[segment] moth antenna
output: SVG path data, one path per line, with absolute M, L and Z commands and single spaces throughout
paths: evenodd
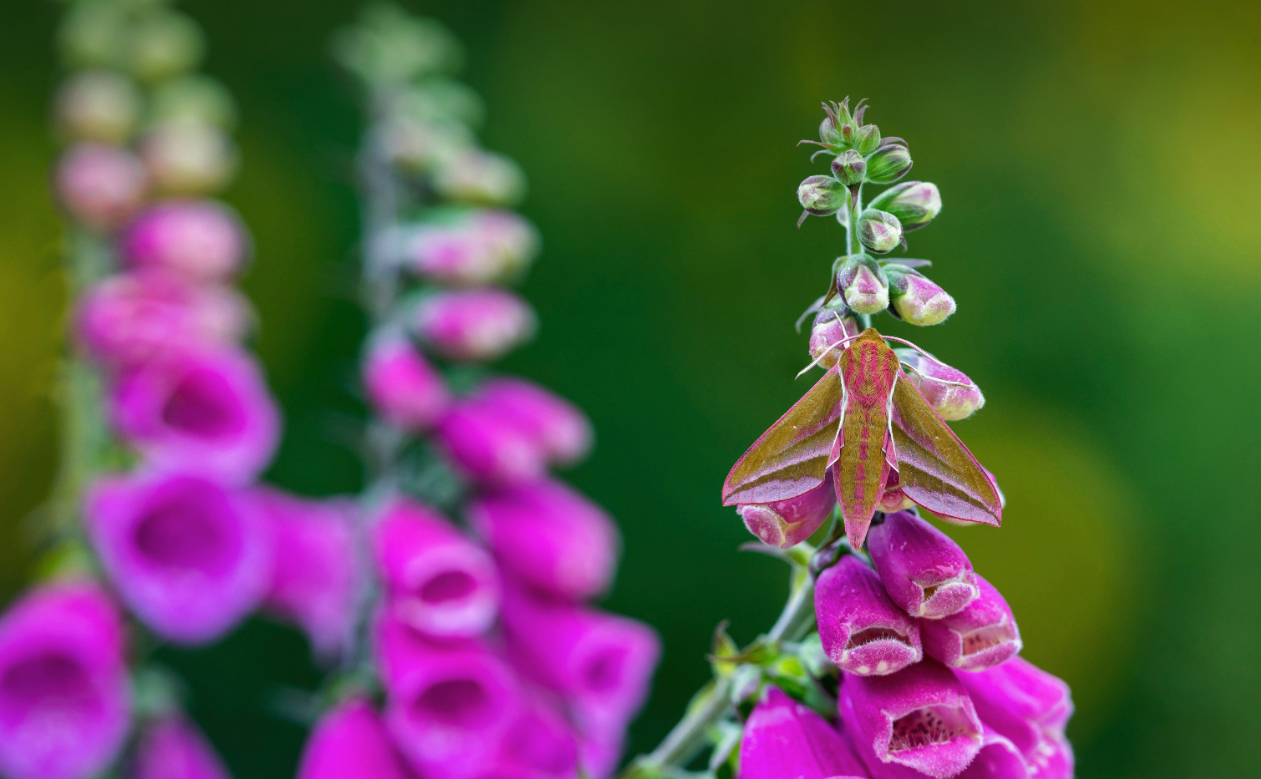
M 919 375 L 924 379 L 939 384 L 962 387 L 970 390 L 973 386 L 964 383 L 929 377 L 915 367 L 905 363 L 899 363 L 903 368 Z
M 892 336 L 882 335 L 883 338 L 888 341 L 896 341 L 912 348 L 924 355 L 937 362 L 944 365 L 940 360 L 930 353 L 913 343 L 901 338 Z
M 849 336 L 831 344 L 817 357 L 808 365 L 796 374 L 795 378 L 799 378 L 811 369 L 819 364 L 822 359 L 836 347 L 858 338 L 862 335 L 860 335 Z

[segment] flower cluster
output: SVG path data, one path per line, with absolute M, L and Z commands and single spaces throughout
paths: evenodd
M 481 108 L 468 89 L 444 76 L 458 60 L 459 47 L 443 28 L 380 5 L 338 40 L 338 57 L 365 85 L 373 118 L 364 140 L 364 283 L 372 327 L 364 347 L 362 383 L 373 416 L 369 438 L 376 470 L 365 510 L 366 539 L 380 592 L 368 621 L 369 664 L 383 693 L 381 704 L 365 689 L 353 689 L 322 717 L 307 745 L 299 773 L 301 779 L 436 777 L 607 777 L 619 762 L 625 729 L 642 704 L 660 651 L 656 634 L 642 623 L 593 608 L 587 602 L 607 591 L 615 572 L 620 541 L 616 526 L 603 510 L 548 472 L 586 457 L 593 441 L 589 421 L 573 404 L 524 379 L 489 373 L 485 366 L 533 336 L 536 317 L 527 303 L 503 284 L 519 279 L 540 248 L 536 229 L 509 209 L 524 193 L 524 178 L 513 162 L 476 147 L 471 128 Z

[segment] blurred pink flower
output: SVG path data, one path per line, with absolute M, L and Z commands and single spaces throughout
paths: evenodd
M 298 779 L 411 779 L 411 774 L 405 769 L 376 712 L 366 700 L 352 699 L 342 703 L 324 715 L 312 731 L 304 748 L 297 774 Z
M 122 261 L 129 267 L 161 269 L 195 282 L 210 283 L 226 281 L 239 271 L 249 252 L 249 240 L 242 222 L 232 210 L 219 202 L 194 200 L 168 200 L 146 209 L 133 218 L 121 236 L 119 246 Z
M 179 716 L 172 715 L 160 718 L 145 725 L 137 744 L 129 779 L 232 779 L 224 764 L 205 737 L 194 724 Z
M 146 175 L 141 162 L 131 153 L 121 148 L 94 142 L 83 142 L 72 147 L 64 153 L 58 164 L 55 177 L 55 187 L 61 203 L 70 216 L 92 229 L 102 231 L 116 227 L 126 220 L 141 204 L 147 188 Z
M 475 289 L 439 292 L 422 299 L 415 312 L 415 330 L 422 341 L 446 358 L 463 361 L 490 361 L 500 357 L 513 348 L 529 340 L 536 330 L 536 317 L 530 305 L 512 292 L 496 288 Z
M 374 410 L 389 423 L 405 431 L 414 433 L 426 431 L 447 409 L 451 399 L 443 378 L 411 343 L 405 335 L 387 333 L 374 338 L 370 343 L 363 367 L 363 385 Z
M 593 439 L 593 432 L 589 421 L 584 413 L 571 403 L 539 385 L 519 378 L 497 377 L 486 381 L 479 389 L 475 396 L 480 406 L 504 425 L 514 427 L 532 438 L 555 464 L 570 464 L 579 460 L 589 452 Z

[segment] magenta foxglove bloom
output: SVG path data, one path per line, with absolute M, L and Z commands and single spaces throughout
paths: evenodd
M 1069 779 L 1073 776 L 1074 756 L 1064 731 L 1073 709 L 1069 688 L 1063 681 L 1018 656 L 999 666 L 976 673 L 957 674 L 974 703 L 977 712 L 986 725 L 1015 745 L 1029 767 L 1029 776 L 1039 779 Z
M 341 704 L 329 712 L 316 724 L 304 748 L 297 774 L 297 779 L 346 779 L 351 776 L 360 779 L 412 779 L 411 773 L 405 768 L 376 712 L 366 700 L 352 699 Z
M 113 146 L 85 141 L 69 149 L 59 161 L 55 178 L 55 187 L 61 203 L 70 216 L 94 230 L 108 230 L 121 224 L 140 206 L 147 188 L 146 174 L 139 160 L 128 151 Z
M 436 429 L 437 439 L 448 460 L 460 471 L 471 479 L 486 485 L 503 487 L 528 483 L 542 479 L 546 472 L 548 457 L 539 440 L 523 429 L 503 423 L 494 409 L 474 398 L 458 403 L 443 417 Z
M 1001 664 L 1018 654 L 1022 646 L 1020 635 L 1012 612 L 1000 593 L 989 583 L 978 575 L 974 575 L 981 595 L 961 611 L 938 620 L 925 620 L 920 624 L 925 652 L 945 665 L 964 671 L 978 671 Z
M 519 276 L 538 252 L 539 236 L 533 226 L 519 215 L 505 211 L 488 210 L 473 212 L 462 217 L 455 224 L 423 225 L 409 239 L 406 261 L 412 270 L 429 281 L 444 284 L 466 286 L 499 282 Z
M 1026 762 L 1011 742 L 986 726 L 984 731 L 981 750 L 965 771 L 958 775 L 957 779 L 1028 779 L 1031 775 Z
M 919 389 L 924 398 L 945 421 L 963 420 L 984 406 L 985 399 L 978 386 L 964 373 L 950 366 L 912 350 L 898 350 L 898 356 L 902 365 L 910 369 L 905 377 Z
M 249 252 L 249 241 L 242 223 L 235 213 L 223 204 L 212 201 L 187 201 L 171 200 L 148 208 L 134 218 L 121 237 L 119 247 L 122 260 L 128 267 L 160 269 L 198 283 L 211 283 L 227 281 L 240 269 Z
M 815 593 L 815 607 L 820 637 L 827 656 L 842 670 L 857 675 L 884 675 L 894 673 L 922 659 L 920 624 L 895 605 L 889 598 L 875 572 L 853 555 L 846 555 L 818 577 Z
M 163 467 L 194 470 L 236 482 L 252 479 L 270 460 L 280 439 L 280 416 L 257 363 L 245 352 L 225 349 L 209 351 L 184 351 L 133 368 L 119 377 L 112 391 L 111 411 L 117 430 L 153 464 Z
M 331 500 L 319 501 L 300 499 L 274 489 L 259 487 L 253 493 L 255 504 L 271 525 L 275 541 L 275 556 L 270 586 L 264 605 L 272 612 L 299 625 L 307 634 L 316 654 L 327 657 L 339 655 L 352 641 L 358 604 L 363 584 L 352 520 L 353 505 L 348 501 Z
M 486 632 L 498 614 L 500 582 L 493 560 L 482 548 L 467 538 L 436 511 L 417 503 L 400 499 L 388 506 L 373 531 L 373 544 L 377 564 L 386 582 L 389 593 L 388 608 L 392 617 L 401 623 L 430 637 L 441 639 L 473 637 Z
M 137 745 L 130 779 L 231 779 L 230 774 L 211 745 L 193 724 L 178 716 L 168 716 L 146 725 Z
M 508 729 L 501 743 L 495 767 L 485 775 L 486 779 L 520 777 L 543 779 L 576 779 L 578 764 L 578 741 L 571 727 L 559 714 L 540 700 L 529 700 L 515 721 Z
M 182 473 L 150 473 L 102 479 L 93 486 L 85 504 L 85 524 L 102 564 L 123 600 L 156 633 L 181 644 L 198 644 L 217 639 L 257 606 L 270 585 L 274 542 L 268 525 L 247 495 L 204 476 Z
M 892 600 L 911 615 L 931 619 L 938 619 L 958 612 L 978 597 L 979 592 L 970 561 L 959 545 L 921 518 L 907 512 L 888 514 L 881 524 L 872 526 L 867 537 L 867 546 L 872 562 Z
M 859 752 L 869 748 L 879 762 L 899 764 L 938 779 L 954 777 L 970 764 L 980 749 L 982 726 L 971 700 L 952 672 L 930 658 L 891 675 L 865 677 L 846 674 L 842 686 L 840 712 L 845 727 Z
M 592 597 L 607 589 L 615 573 L 620 541 L 616 525 L 601 508 L 562 483 L 547 479 L 533 484 L 479 495 L 467 507 L 467 517 L 493 551 L 500 565 L 530 585 L 556 595 L 574 599 Z
M 413 325 L 422 341 L 446 358 L 463 361 L 488 361 L 496 359 L 532 337 L 536 328 L 535 314 L 529 304 L 512 292 L 494 287 L 468 290 L 440 292 L 426 297 L 418 304 Z
M 583 458 L 590 450 L 593 439 L 593 432 L 589 421 L 584 413 L 571 403 L 537 384 L 518 378 L 499 377 L 488 380 L 478 389 L 477 400 L 505 425 L 518 428 L 534 439 L 554 464 L 571 464 Z
M 155 359 L 186 349 L 212 349 L 234 343 L 245 335 L 251 316 L 249 306 L 240 294 L 229 288 L 194 284 L 162 272 L 142 271 L 114 275 L 94 286 L 79 300 L 76 327 L 79 341 L 88 354 L 100 361 L 117 366 Z
M 740 779 L 828 779 L 832 777 L 854 777 L 866 779 L 866 770 L 837 730 L 822 717 L 805 706 L 791 699 L 776 687 L 769 687 L 764 700 L 756 706 L 746 722 L 740 749 Z
M 11 779 L 87 779 L 105 770 L 123 746 L 130 720 L 130 689 L 125 665 L 123 627 L 115 607 L 96 585 L 85 583 L 59 583 L 35 589 L 18 600 L 0 620 L 0 773 Z
M 397 746 L 412 767 L 425 776 L 471 779 L 494 767 L 504 736 L 522 711 L 523 697 L 514 675 L 507 665 L 476 640 L 444 644 L 432 643 L 387 614 L 378 624 L 377 654 L 387 697 L 385 723 Z
M 446 412 L 451 402 L 450 394 L 442 377 L 402 333 L 385 333 L 371 340 L 363 366 L 363 385 L 374 410 L 389 423 L 405 431 L 416 433 L 425 431 Z
M 830 473 L 819 486 L 797 497 L 767 504 L 746 504 L 737 507 L 737 512 L 744 522 L 748 530 L 766 544 L 781 548 L 788 548 L 808 539 L 829 517 L 836 503 L 836 495 Z

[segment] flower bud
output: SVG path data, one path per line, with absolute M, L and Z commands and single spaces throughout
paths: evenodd
M 417 336 L 449 360 L 490 361 L 500 357 L 513 348 L 529 340 L 537 329 L 535 315 L 528 303 L 507 290 L 487 288 L 461 291 L 446 291 L 425 297 L 416 308 L 414 320 Z
M 838 103 L 823 103 L 826 116 L 819 128 L 819 134 L 822 145 L 836 151 L 848 146 L 854 137 L 854 121 L 848 106 L 848 98 Z
M 884 184 L 895 182 L 906 174 L 911 168 L 913 163 L 908 149 L 904 146 L 896 144 L 887 144 L 875 151 L 867 160 L 867 169 L 866 180 L 871 183 Z
M 297 779 L 344 779 L 351 776 L 359 776 L 365 779 L 410 779 L 411 775 L 405 768 L 376 712 L 368 701 L 356 698 L 344 702 L 324 715 L 314 727 L 304 747 L 297 773 Z
M 123 262 L 133 268 L 157 268 L 199 283 L 225 282 L 240 269 L 249 252 L 249 240 L 242 222 L 232 210 L 222 204 L 211 201 L 168 201 L 146 209 L 133 220 L 121 237 L 119 247 Z
M 524 174 L 516 163 L 506 157 L 478 149 L 468 148 L 457 153 L 441 163 L 433 182 L 434 189 L 443 197 L 457 202 L 475 205 L 510 206 L 517 204 L 524 198 L 526 187 Z
M 1030 776 L 1048 779 L 1070 779 L 1073 775 L 1074 759 L 1072 749 L 1063 732 L 1074 709 L 1068 686 L 1061 680 L 1019 657 L 1015 657 L 1001 665 L 975 673 L 961 673 L 957 675 L 975 705 L 976 710 L 987 726 L 1011 742 L 1024 758 L 1030 769 Z
M 864 777 L 868 774 L 840 733 L 820 715 L 790 698 L 777 687 L 767 687 L 765 699 L 757 705 L 747 719 L 740 747 L 740 779 L 782 779 L 787 776 L 796 779 L 827 779 L 831 777 Z
M 940 211 L 942 205 L 939 191 L 935 184 L 915 181 L 897 184 L 879 195 L 869 203 L 869 207 L 887 211 L 898 218 L 905 233 L 920 228 L 931 222 Z
M 961 773 L 980 751 L 982 726 L 971 700 L 954 674 L 930 658 L 887 676 L 845 676 L 841 688 L 840 713 L 844 727 L 862 757 L 867 750 L 881 763 L 903 766 L 938 779 L 947 779 Z
M 475 143 L 468 127 L 457 122 L 420 120 L 414 117 L 393 115 L 387 118 L 376 130 L 378 143 L 391 162 L 404 173 L 415 175 L 424 174 L 443 167 Z
M 978 386 L 965 374 L 954 368 L 916 351 L 898 349 L 897 353 L 901 364 L 909 369 L 904 377 L 915 385 L 928 403 L 945 421 L 955 421 L 965 419 L 984 406 L 985 400 Z
M 923 658 L 919 625 L 891 601 L 875 572 L 852 555 L 844 555 L 837 564 L 827 569 L 818 577 L 815 595 L 815 608 L 821 641 L 828 656 L 841 670 L 858 675 L 885 675 L 897 672 Z
M 59 47 L 67 67 L 117 67 L 121 62 L 126 42 L 125 38 L 128 22 L 126 9 L 114 3 L 87 2 L 71 4 L 67 7 L 58 31 Z
M 225 132 L 209 125 L 182 122 L 173 122 L 158 126 L 148 132 L 141 143 L 141 154 L 147 171 L 156 188 L 168 194 L 196 195 L 217 192 L 226 186 L 235 173 L 238 161 L 236 148 Z
M 123 149 L 92 142 L 85 142 L 76 145 L 64 153 L 58 163 L 55 178 L 55 185 L 60 202 L 70 216 L 92 230 L 105 231 L 120 225 L 142 203 L 148 185 L 144 168 L 136 157 Z
M 518 278 L 538 253 L 539 241 L 538 233 L 529 222 L 512 212 L 487 210 L 474 212 L 450 224 L 423 225 L 407 240 L 406 261 L 409 268 L 427 280 L 444 284 L 467 286 L 506 281 Z
M 745 504 L 737 507 L 737 512 L 751 533 L 768 545 L 780 548 L 788 548 L 806 540 L 828 519 L 836 503 L 836 497 L 830 472 L 819 486 L 797 497 L 767 504 Z
M 548 457 L 539 440 L 523 429 L 504 422 L 494 409 L 474 399 L 459 402 L 442 418 L 435 431 L 441 449 L 449 461 L 461 472 L 473 480 L 485 485 L 505 487 L 538 481 L 546 472 Z
M 592 597 L 606 591 L 615 573 L 620 542 L 616 525 L 601 508 L 560 482 L 544 480 L 534 484 L 480 495 L 469 503 L 467 513 L 469 521 L 490 547 L 502 567 L 530 585 L 560 597 L 576 599 Z
M 881 135 L 878 127 L 873 124 L 867 124 L 857 128 L 854 142 L 855 148 L 860 155 L 870 155 L 880 147 Z
M 911 324 L 922 326 L 938 324 L 955 312 L 956 306 L 954 299 L 939 286 L 920 274 L 895 264 L 884 267 L 890 283 L 889 292 L 893 309 L 900 318 Z
M 363 385 L 374 410 L 387 422 L 404 431 L 415 433 L 425 431 L 446 412 L 451 402 L 450 394 L 442 377 L 402 333 L 383 332 L 370 339 L 362 370 Z
M 589 420 L 582 411 L 567 401 L 542 387 L 522 379 L 502 377 L 487 380 L 476 393 L 476 400 L 505 424 L 516 427 L 534 440 L 555 464 L 572 464 L 586 455 L 592 444 L 593 434 Z
M 980 576 L 975 576 L 980 592 L 979 597 L 961 611 L 938 620 L 924 620 L 921 624 L 924 649 L 932 657 L 950 667 L 966 671 L 978 671 L 998 665 L 1018 654 L 1022 646 L 1018 629 L 1010 608 L 997 590 Z
M 125 77 L 109 71 L 85 71 L 70 78 L 59 90 L 56 99 L 56 117 L 59 128 L 68 138 L 75 140 L 91 140 L 112 143 L 123 143 L 128 139 L 137 126 L 141 109 L 141 96 L 134 83 Z
M 130 779 L 232 779 L 225 766 L 205 737 L 192 723 L 177 715 L 167 715 L 147 724 L 140 735 L 129 775 Z
M 178 473 L 142 474 L 102 479 L 93 486 L 85 503 L 85 523 L 94 547 L 117 592 L 135 614 L 156 633 L 179 644 L 202 644 L 221 636 L 258 606 L 270 583 L 273 557 L 273 538 L 269 527 L 248 496 L 202 476 Z
M 851 255 L 838 271 L 837 286 L 846 305 L 857 314 L 874 314 L 884 310 L 888 306 L 889 294 L 888 284 L 883 271 L 873 258 L 865 255 Z
M 808 213 L 818 216 L 830 215 L 848 205 L 850 196 L 849 191 L 842 182 L 830 176 L 817 175 L 806 178 L 797 189 L 798 201 Z
M 847 313 L 843 305 L 823 309 L 816 315 L 809 339 L 809 351 L 812 359 L 818 360 L 818 364 L 826 369 L 835 365 L 846 345 L 845 339 L 858 335 L 861 331 L 859 323 L 855 317 Z
M 205 125 L 229 131 L 236 125 L 237 111 L 234 99 L 225 86 L 213 78 L 198 74 L 191 74 L 165 82 L 154 89 L 151 101 L 151 120 L 154 124 L 185 123 Z
M 854 186 L 862 183 L 866 172 L 866 161 L 858 151 L 850 150 L 842 153 L 832 160 L 831 169 L 834 177 L 846 186 Z
M 886 516 L 883 522 L 870 528 L 867 538 L 867 548 L 874 566 L 892 601 L 912 616 L 937 619 L 957 613 L 977 598 L 979 591 L 970 561 L 958 544 L 924 520 L 907 512 L 898 512 Z
M 164 9 L 149 11 L 134 22 L 128 32 L 126 51 L 131 72 L 140 80 L 156 82 L 194 69 L 203 57 L 205 46 L 204 34 L 196 22 L 184 14 Z
M 902 228 L 899 220 L 890 213 L 868 208 L 860 215 L 858 221 L 858 238 L 865 247 L 878 254 L 884 254 L 890 252 L 900 244 L 902 239 Z
M 488 554 L 458 531 L 438 513 L 420 504 L 399 499 L 387 507 L 373 531 L 375 559 L 389 590 L 388 608 L 392 619 L 431 638 L 446 639 L 473 637 L 485 632 L 494 621 L 498 610 L 500 583 L 494 564 Z
M 76 582 L 44 585 L 19 598 L 0 619 L 0 755 L 0 773 L 12 779 L 72 779 L 104 773 L 124 745 L 130 720 L 130 686 L 125 663 L 122 619 L 109 599 L 96 585 Z

